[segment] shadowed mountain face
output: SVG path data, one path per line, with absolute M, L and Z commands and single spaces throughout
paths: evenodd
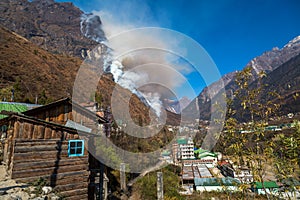
M 80 58 L 52 54 L 40 48 L 25 38 L 0 27 L 0 74 L 1 98 L 10 99 L 10 91 L 13 87 L 15 91 L 15 101 L 25 101 L 34 102 L 37 96 L 38 103 L 46 103 L 46 100 L 49 101 L 68 96 L 70 96 L 72 92 L 73 83 L 75 79 L 77 71 L 81 63 Z
M 268 74 L 262 81 L 262 83 L 267 85 L 265 89 L 260 98 L 266 100 L 272 101 L 274 103 L 281 105 L 280 112 L 279 114 L 284 114 L 300 112 L 300 96 L 298 96 L 300 93 L 300 53 L 298 55 L 292 58 Z M 268 94 L 272 92 L 278 93 L 278 97 L 268 98 Z M 257 87 L 257 80 L 250 85 L 250 88 L 254 88 Z
M 1 91 L 0 95 L 1 99 L 10 100 L 11 94 L 11 89 L 15 89 L 15 101 L 28 102 L 35 102 L 37 97 L 38 103 L 43 104 L 66 96 L 71 97 L 73 90 L 73 86 L 78 70 L 82 63 L 82 62 L 79 58 L 61 55 L 52 54 L 43 49 L 40 48 L 25 38 L 4 28 L 0 27 L 0 81 Z M 123 101 L 122 95 L 127 95 L 131 96 L 129 107 L 130 113 L 135 122 L 140 122 L 146 125 L 149 121 L 149 108 L 137 96 L 130 93 L 130 91 L 123 88 L 114 83 L 111 74 L 106 74 L 99 80 L 98 93 L 101 94 L 101 99 L 103 102 L 103 107 L 110 106 L 111 100 L 111 94 L 115 87 L 118 88 L 118 100 Z M 167 122 L 171 124 L 179 124 L 180 116 L 167 112 Z M 119 109 L 122 110 L 121 106 Z
M 44 49 L 53 53 L 58 53 L 81 57 L 85 56 L 88 49 L 91 49 L 97 45 L 97 43 L 87 38 L 81 33 L 80 26 L 81 17 L 83 12 L 71 3 L 57 3 L 52 0 L 35 0 L 31 2 L 27 0 L 1 0 L 0 5 L 0 11 L 1 15 L 0 20 L 0 24 L 10 30 L 19 34 Z M 100 25 L 102 20 L 98 19 Z
M 266 72 L 270 76 L 273 71 L 283 65 L 296 56 L 300 54 L 300 35 L 289 42 L 282 48 L 280 49 L 276 47 L 271 50 L 266 52 L 259 56 L 251 60 L 245 67 L 251 67 L 253 75 L 253 81 L 257 78 L 257 74 L 262 70 Z M 225 86 L 226 93 L 229 97 L 233 94 L 236 89 L 236 86 L 234 82 L 236 72 L 232 72 L 223 76 L 221 79 L 204 88 L 197 98 L 193 100 L 189 106 L 184 111 L 190 113 L 190 116 L 195 119 L 199 118 L 199 117 L 194 114 L 196 109 L 200 112 L 200 119 L 204 119 L 206 120 L 210 118 L 211 110 L 211 100 L 220 94 L 220 90 Z M 276 79 L 282 79 L 282 82 L 287 82 L 289 77 L 285 76 L 276 76 Z M 268 84 L 273 86 L 273 82 L 277 82 L 279 80 L 268 79 Z M 283 75 L 287 73 L 287 71 L 282 70 Z M 294 67 L 297 68 L 297 65 L 294 64 Z

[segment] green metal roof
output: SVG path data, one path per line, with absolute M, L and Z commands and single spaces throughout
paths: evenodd
M 17 112 L 20 113 L 28 110 L 28 107 L 24 104 L 10 103 L 4 102 L 0 102 L 0 111 L 4 110 L 7 111 Z M 4 115 L 0 115 L 0 119 L 2 119 L 8 116 Z
M 218 156 L 214 153 L 210 152 L 207 150 L 205 150 L 200 148 L 196 150 L 194 150 L 194 154 L 195 152 L 197 154 L 198 152 L 198 158 L 203 158 L 209 156 L 216 157 Z
M 194 182 L 195 186 L 236 186 L 240 184 L 240 181 L 231 177 L 227 177 L 223 178 L 194 178 Z
M 164 151 L 160 154 L 163 156 L 168 156 L 172 153 L 171 152 L 166 150 L 167 151 Z
M 204 158 L 209 156 L 213 157 L 217 157 L 217 155 L 213 153 L 209 152 L 205 152 L 203 153 L 198 155 L 198 158 Z
M 177 143 L 180 144 L 187 144 L 187 139 L 183 138 L 179 138 L 178 140 L 177 138 Z
M 272 181 L 267 181 L 263 182 L 264 184 L 264 188 L 278 188 L 279 187 L 276 182 Z M 255 182 L 255 187 L 258 189 L 262 189 L 263 188 L 262 183 L 262 182 Z
M 198 153 L 201 154 L 206 152 L 210 152 L 207 150 L 205 150 L 200 148 L 196 150 L 194 150 L 194 153 Z

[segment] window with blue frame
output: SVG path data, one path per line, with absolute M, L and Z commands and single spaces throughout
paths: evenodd
M 69 140 L 68 149 L 68 155 L 69 157 L 78 156 L 83 156 L 84 154 L 84 140 Z

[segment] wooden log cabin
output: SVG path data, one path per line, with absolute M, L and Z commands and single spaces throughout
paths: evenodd
M 23 113 L 13 113 L 0 121 L 0 127 L 7 127 L 1 131 L 3 135 L 5 131 L 5 142 L 3 154 L 3 159 L 10 177 L 18 182 L 28 183 L 37 181 L 38 179 L 42 178 L 62 196 L 66 199 L 95 199 L 96 194 L 96 190 L 94 182 L 96 173 L 92 172 L 99 167 L 99 162 L 87 151 L 90 140 L 94 134 L 99 134 L 99 124 L 106 123 L 105 119 L 73 102 L 69 98 L 65 98 L 56 102 L 30 110 Z M 75 129 L 74 124 L 81 128 Z

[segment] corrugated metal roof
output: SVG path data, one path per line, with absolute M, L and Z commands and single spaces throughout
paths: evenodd
M 278 188 L 279 187 L 276 182 L 272 181 L 267 181 L 263 182 L 264 184 L 264 188 Z M 262 183 L 262 182 L 255 182 L 255 187 L 258 189 L 262 189 L 263 188 Z
M 193 151 L 196 153 L 202 154 L 203 153 L 208 152 L 210 151 L 206 150 L 200 148 L 196 150 Z
M 177 138 L 177 143 L 180 144 L 187 144 L 187 139 L 183 138 L 179 138 L 178 140 Z
M 15 112 L 19 113 L 24 112 L 33 108 L 38 107 L 41 105 L 33 104 L 22 103 L 14 102 L 0 102 L 0 111 L 4 110 L 6 111 Z M 0 119 L 7 117 L 6 115 L 0 115 Z
M 209 152 L 205 152 L 203 153 L 198 155 L 198 158 L 204 158 L 209 156 L 213 157 L 217 157 L 217 155 L 213 153 Z
M 171 152 L 167 150 L 164 151 L 160 154 L 163 156 L 167 156 L 171 155 Z
M 209 156 L 216 157 L 218 156 L 214 153 L 210 152 L 207 150 L 205 150 L 200 148 L 196 150 L 194 150 L 194 153 L 198 154 L 198 158 L 203 158 Z
M 236 186 L 240 184 L 240 181 L 231 177 L 227 177 L 223 178 L 195 178 L 194 181 L 195 186 Z
M 198 171 L 199 169 L 200 176 L 204 178 L 213 177 L 209 170 L 208 169 L 205 165 L 202 165 L 198 166 Z
M 68 119 L 65 125 L 66 127 L 73 128 L 77 130 L 89 133 L 93 132 L 91 131 L 93 130 L 87 127 L 77 123 L 73 121 Z

